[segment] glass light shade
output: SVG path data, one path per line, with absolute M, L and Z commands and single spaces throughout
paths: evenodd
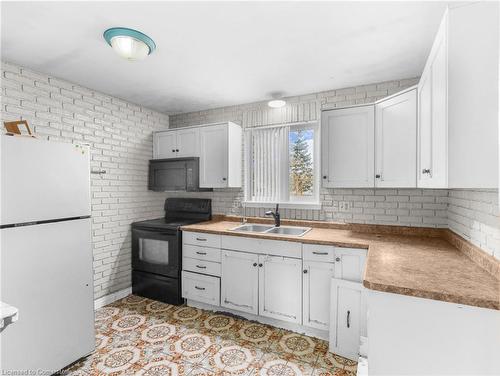
M 150 54 L 156 49 L 156 44 L 149 36 L 139 31 L 133 29 L 121 27 L 115 27 L 106 30 L 103 34 L 103 36 L 107 43 L 122 57 L 128 60 L 139 60 L 143 59 Z
M 122 57 L 129 60 L 141 60 L 145 58 L 150 52 L 150 50 L 146 43 L 129 36 L 116 36 L 111 39 L 111 45 L 114 50 Z
M 280 108 L 284 106 L 285 106 L 286 102 L 283 100 L 279 99 L 275 99 L 268 102 L 268 106 L 272 108 Z

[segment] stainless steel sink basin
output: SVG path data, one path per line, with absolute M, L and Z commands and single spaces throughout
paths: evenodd
M 253 232 L 255 232 L 262 233 L 274 228 L 273 226 L 256 224 L 246 224 L 242 225 L 232 229 L 232 231 Z
M 311 228 L 295 227 L 273 227 L 273 228 L 267 231 L 266 232 L 266 233 L 273 234 L 290 235 L 295 236 L 301 236 L 311 230 Z

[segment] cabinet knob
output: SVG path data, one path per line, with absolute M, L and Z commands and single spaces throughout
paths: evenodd
M 309 273 L 308 272 L 307 269 L 304 269 L 303 272 L 305 274 Z
M 336 257 L 335 260 L 336 262 L 340 262 L 341 261 L 340 257 Z
M 259 263 L 258 266 L 261 267 L 264 265 L 261 263 Z
M 375 178 L 380 179 L 381 177 L 381 175 L 380 174 L 376 174 L 375 177 Z
M 423 169 L 422 172 L 424 174 L 430 174 L 431 172 L 431 170 L 429 169 Z
M 176 149 L 172 149 L 172 152 L 176 152 Z
M 327 176 L 325 175 L 324 174 L 323 179 L 327 179 Z
M 225 181 L 228 179 L 224 177 L 223 176 L 222 180 Z
M 258 264 L 257 263 L 253 263 L 253 265 L 255 268 Z

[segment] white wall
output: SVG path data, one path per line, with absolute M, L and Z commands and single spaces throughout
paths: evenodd
M 498 201 L 498 190 L 462 190 L 454 189 L 449 191 L 448 214 L 448 221 L 450 229 L 497 258 L 500 259 L 500 219 Z
M 168 128 L 168 116 L 80 86 L 23 68 L 19 66 L 2 62 L 1 75 L 1 121 L 24 119 L 32 126 L 39 137 L 57 141 L 89 143 L 91 148 L 91 168 L 107 170 L 104 176 L 91 174 L 93 247 L 94 259 L 94 283 L 95 299 L 131 285 L 131 249 L 130 222 L 162 216 L 165 194 L 147 191 L 148 160 L 152 157 L 152 131 Z

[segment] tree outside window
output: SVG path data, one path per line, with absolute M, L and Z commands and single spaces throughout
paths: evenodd
M 314 131 L 311 129 L 298 129 L 289 133 L 289 163 L 290 177 L 289 181 L 290 187 L 290 195 L 295 196 L 309 196 L 313 195 L 314 189 L 314 162 L 313 158 L 314 138 Z

